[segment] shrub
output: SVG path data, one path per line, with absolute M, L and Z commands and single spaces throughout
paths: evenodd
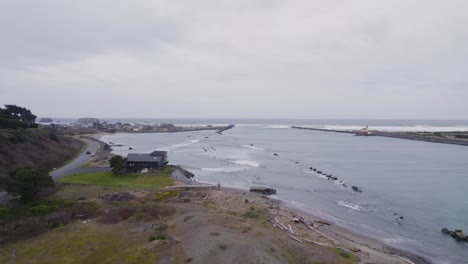
M 111 169 L 113 174 L 116 175 L 121 175 L 125 173 L 126 171 L 126 167 L 127 159 L 122 157 L 118 155 L 117 155 L 115 156 L 114 156 L 109 160 Z
M 114 224 L 129 218 L 130 217 L 137 211 L 134 207 L 122 207 L 124 208 L 119 208 L 111 210 L 107 213 L 102 216 L 100 220 L 102 223 L 109 224 Z
M 20 194 L 23 200 L 31 200 L 36 199 L 41 189 L 54 186 L 54 182 L 52 178 L 46 170 L 39 169 L 28 167 L 16 169 L 13 173 L 12 172 L 6 180 L 6 189 L 8 192 L 12 192 Z
M 158 240 L 166 240 L 166 236 L 164 235 L 157 235 L 156 238 Z
M 57 206 L 53 206 L 41 205 L 36 205 L 38 206 L 34 206 L 30 209 L 31 213 L 35 214 L 39 214 L 40 215 L 48 213 L 49 211 L 54 209 L 58 209 L 58 207 Z
M 218 245 L 219 248 L 224 251 L 227 249 L 227 244 L 226 243 L 222 243 Z
M 252 211 L 248 211 L 244 213 L 241 216 L 241 217 L 246 218 L 255 219 L 259 218 L 259 217 L 258 213 Z
M 156 240 L 166 240 L 166 236 L 164 235 L 150 235 L 148 239 L 149 242 Z
M 60 212 L 55 212 L 47 218 L 47 223 L 50 228 L 54 228 L 65 225 L 69 223 L 71 219 L 71 215 L 67 212 L 62 211 Z
M 123 207 L 125 208 L 118 209 L 118 214 L 121 220 L 123 220 L 127 219 L 133 215 L 135 213 L 136 209 L 133 207 Z
M 2 207 L 1 209 L 0 207 L 0 218 L 9 217 L 11 214 L 12 216 L 12 211 L 11 209 Z
M 179 193 L 180 192 L 174 191 L 163 191 L 165 192 L 161 192 L 156 195 L 156 201 L 161 201 L 169 199 L 176 197 Z

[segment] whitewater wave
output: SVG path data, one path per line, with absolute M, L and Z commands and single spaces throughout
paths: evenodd
M 240 145 L 243 147 L 248 148 L 254 150 L 260 150 L 264 151 L 265 149 L 257 147 L 250 145 Z
M 193 139 L 195 140 L 190 140 L 180 143 L 171 145 L 167 148 L 171 149 L 183 147 L 187 146 L 192 145 L 199 142 L 201 140 L 197 139 Z
M 258 162 L 249 160 L 237 160 L 233 162 L 236 164 L 242 165 L 246 165 L 254 167 L 258 167 L 261 165 Z
M 352 203 L 347 201 L 341 200 L 338 203 L 338 205 L 348 208 L 353 210 L 362 212 L 369 211 L 369 209 L 359 205 L 355 204 Z
M 269 125 L 264 127 L 266 128 L 281 129 L 290 129 L 291 127 L 291 125 Z
M 221 168 L 201 168 L 201 170 L 215 172 L 234 172 L 243 171 L 247 169 L 248 168 L 242 167 L 223 167 Z
M 389 238 L 386 238 L 382 239 L 383 241 L 393 245 L 398 244 L 407 243 L 416 242 L 416 240 L 402 237 L 393 237 Z

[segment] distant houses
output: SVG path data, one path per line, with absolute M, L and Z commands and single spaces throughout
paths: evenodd
M 130 172 L 144 172 L 142 173 L 149 172 L 158 171 L 164 168 L 168 163 L 167 155 L 167 151 L 154 151 L 149 154 L 135 153 L 131 153 L 127 155 L 127 171 Z

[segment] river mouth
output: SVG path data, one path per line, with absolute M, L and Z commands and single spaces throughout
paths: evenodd
M 199 141 L 169 149 L 169 159 L 172 164 L 180 164 L 195 174 L 195 179 L 203 182 L 220 183 L 225 186 L 246 189 L 255 184 L 275 188 L 279 199 L 295 203 L 297 208 L 315 214 L 321 211 L 320 217 L 328 217 L 341 226 L 378 239 L 388 244 L 430 257 L 434 262 L 461 263 L 468 257 L 465 243 L 457 243 L 440 232 L 442 227 L 468 229 L 464 220 L 468 218 L 468 213 L 462 209 L 468 207 L 464 191 L 468 188 L 464 175 L 468 172 L 468 166 L 464 158 L 468 156 L 468 147 L 374 137 L 356 137 L 344 134 L 322 132 L 300 131 L 283 127 L 253 126 L 241 125 L 221 135 L 205 132 L 173 134 L 158 134 L 132 135 L 120 134 L 103 137 L 105 141 L 121 142 L 135 149 L 115 149 L 115 153 L 124 155 L 129 152 L 147 152 L 187 142 L 188 138 Z M 310 171 L 312 167 L 338 178 L 331 181 L 325 176 Z M 352 190 L 351 186 L 359 187 L 363 192 L 359 193 Z

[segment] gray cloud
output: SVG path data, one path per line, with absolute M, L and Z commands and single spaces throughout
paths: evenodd
M 155 1 L 148 0 L 127 1 L 3 1 L 0 5 L 0 58 L 0 103 L 15 103 L 27 106 L 40 116 L 161 117 L 380 118 L 431 118 L 454 119 L 466 118 L 468 91 L 468 27 L 468 18 L 465 14 L 468 4 L 463 1 L 244 1 Z

